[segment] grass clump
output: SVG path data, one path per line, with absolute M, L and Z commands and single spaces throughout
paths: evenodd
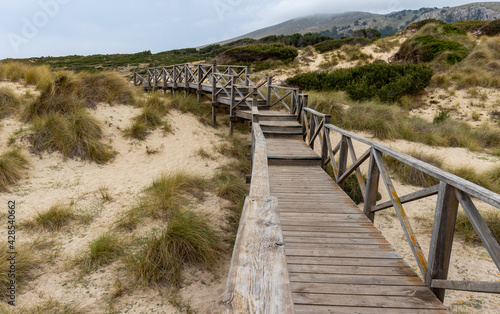
M 81 257 L 76 260 L 76 264 L 80 265 L 83 271 L 87 273 L 96 270 L 102 266 L 109 264 L 123 254 L 124 250 L 123 242 L 119 240 L 118 236 L 112 233 L 108 233 L 100 236 L 89 243 L 88 248 Z
M 45 90 L 50 89 L 53 84 L 53 75 L 50 67 L 46 65 L 40 66 L 27 66 L 25 70 L 24 77 L 25 83 L 35 85 L 37 89 L 42 91 Z
M 50 207 L 47 211 L 39 213 L 37 215 L 33 220 L 25 222 L 23 225 L 30 229 L 34 229 L 50 231 L 59 231 L 63 228 L 67 226 L 69 223 L 77 218 L 77 216 L 71 206 L 62 204 L 57 204 Z
M 129 258 L 128 266 L 131 271 L 140 281 L 151 284 L 166 284 L 175 287 L 179 287 L 181 280 L 181 272 L 183 265 L 191 265 L 200 264 L 206 267 L 210 267 L 216 261 L 221 249 L 219 237 L 210 225 L 207 218 L 196 213 L 190 210 L 181 210 L 168 221 L 167 228 L 158 234 L 154 234 L 147 239 L 144 248 L 137 253 Z
M 111 147 L 102 142 L 103 133 L 100 124 L 89 112 L 84 109 L 80 109 L 71 112 L 67 114 L 55 113 L 50 114 L 34 119 L 32 125 L 31 132 L 29 139 L 35 152 L 49 151 L 60 151 L 65 157 L 73 158 L 78 157 L 84 160 L 90 160 L 101 164 L 109 161 L 115 154 Z
M 242 177 L 234 174 L 227 167 L 221 169 L 214 177 L 213 181 L 215 188 L 216 194 L 221 197 L 228 199 L 232 204 L 236 204 L 243 198 L 248 194 L 248 187 Z
M 186 98 L 179 94 L 171 98 L 170 103 L 171 107 L 179 110 L 183 113 L 187 113 L 187 112 L 191 113 L 196 116 L 201 123 L 205 125 L 208 125 L 212 123 L 211 119 L 212 115 L 211 106 L 206 104 L 202 102 L 198 102 L 196 98 L 190 95 Z
M 445 60 L 448 64 L 452 65 L 461 61 L 469 54 L 469 50 L 465 46 L 460 43 L 455 41 L 438 39 L 433 36 L 430 35 L 426 36 L 420 36 L 410 39 L 403 44 L 397 54 L 395 56 L 395 60 L 403 62 L 416 63 L 430 62 L 437 58 L 440 54 L 446 54 Z
M 435 185 L 439 183 L 439 180 L 416 169 L 392 157 L 385 155 L 384 160 L 386 165 L 392 172 L 402 183 L 422 187 L 430 187 Z M 419 151 L 414 150 L 407 153 L 407 154 L 424 162 L 432 165 L 439 168 L 442 167 L 442 160 L 437 157 L 427 153 Z
M 462 209 L 458 213 L 455 229 L 456 233 L 464 238 L 465 242 L 478 244 L 482 243 L 480 238 L 466 214 Z M 496 212 L 488 211 L 480 212 L 481 216 L 485 221 L 495 238 L 500 243 L 500 214 Z
M 39 267 L 42 262 L 43 262 L 37 253 L 37 248 L 35 243 L 28 243 L 21 245 L 16 243 L 16 282 L 18 291 L 22 287 L 24 283 L 33 279 L 34 278 L 32 271 Z M 10 262 L 8 259 L 10 256 L 7 241 L 2 241 L 0 244 L 0 269 L 3 271 L 0 271 L 0 299 L 7 300 L 7 290 L 10 285 L 11 278 L 8 277 L 8 271 L 10 267 Z
M 6 151 L 0 155 L 0 192 L 4 192 L 7 191 L 9 186 L 16 183 L 26 175 L 29 166 L 29 162 L 27 158 L 20 148 L 15 147 Z
M 372 40 L 362 37 L 353 37 L 351 38 L 335 39 L 324 41 L 314 45 L 314 48 L 320 53 L 324 53 L 330 51 L 336 50 L 348 45 L 352 45 L 353 46 L 358 45 L 362 47 L 370 44 Z
M 118 228 L 129 230 L 133 230 L 142 218 L 147 217 L 168 219 L 177 213 L 181 208 L 189 203 L 189 196 L 201 198 L 206 185 L 205 179 L 193 176 L 183 172 L 176 172 L 169 174 L 163 174 L 153 181 L 151 185 L 145 189 L 144 195 L 140 202 L 136 206 L 125 212 L 123 216 L 118 222 Z
M 132 105 L 136 104 L 137 89 L 130 85 L 125 78 L 116 72 L 106 71 L 108 72 L 89 73 L 83 72 L 78 74 L 83 84 L 82 94 L 89 106 L 94 106 L 98 103 L 102 102 L 110 104 L 117 104 Z
M 20 106 L 21 102 L 17 95 L 16 95 L 12 89 L 5 87 L 0 87 L 0 119 L 7 117 L 16 113 Z

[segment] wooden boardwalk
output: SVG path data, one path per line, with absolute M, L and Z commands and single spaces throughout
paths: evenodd
M 229 113 L 231 134 L 236 122 L 252 121 L 252 169 L 250 191 L 243 208 L 222 305 L 223 313 L 446 313 L 446 308 L 442 304 L 447 290 L 454 290 L 500 294 L 500 283 L 494 278 L 490 281 L 448 280 L 458 208 L 462 207 L 495 265 L 500 272 L 500 247 L 475 204 L 479 200 L 500 210 L 500 195 L 398 151 L 357 135 L 331 124 L 329 115 L 308 108 L 308 96 L 298 89 L 274 85 L 271 77 L 251 74 L 247 67 L 214 64 L 186 64 L 136 71 L 131 79 L 135 85 L 150 90 L 160 89 L 174 93 L 183 90 L 185 97 L 195 92 L 200 100 L 204 94 L 211 98 L 213 125 L 217 122 L 216 116 L 222 106 Z M 408 265 L 373 225 L 375 213 L 389 209 L 395 211 L 421 277 Z M 437 199 L 429 251 L 423 252 L 403 205 L 436 195 Z M 389 156 L 410 167 L 434 178 L 438 184 L 407 195 L 399 196 L 384 160 L 384 156 Z M 342 191 L 346 178 L 355 175 L 363 200 L 363 211 Z M 361 143 L 370 148 L 358 157 L 353 142 Z M 377 204 L 377 192 L 385 190 L 390 200 Z M 361 173 L 360 166 L 368 162 L 368 174 Z M 328 165 L 334 170 L 331 178 L 324 170 Z M 321 149 L 320 157 L 312 149 L 319 144 Z M 337 145 L 331 141 L 333 133 L 340 140 Z M 287 111 L 272 111 L 277 105 Z
M 270 186 L 271 195 L 278 197 L 279 210 L 293 301 L 296 313 L 413 313 L 428 312 L 437 313 L 446 312 L 445 308 L 432 292 L 426 287 L 417 275 L 387 241 L 366 216 L 319 165 L 310 165 L 313 160 L 322 160 L 319 156 L 300 139 L 281 135 L 277 138 L 274 134 L 267 139 L 268 149 Z

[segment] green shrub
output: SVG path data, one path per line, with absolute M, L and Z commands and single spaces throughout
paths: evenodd
M 27 158 L 20 148 L 14 148 L 4 152 L 0 156 L 0 192 L 7 191 L 8 187 L 16 183 L 25 176 L 29 166 L 29 162 Z
M 433 122 L 435 124 L 441 123 L 445 121 L 449 118 L 449 110 L 441 110 L 438 114 L 438 115 L 434 117 Z
M 381 38 L 382 36 L 381 32 L 376 29 L 370 28 L 366 29 L 362 29 L 354 31 L 351 35 L 351 37 L 361 37 L 370 39 Z
M 469 51 L 465 46 L 458 42 L 454 41 L 438 39 L 430 35 L 425 36 L 420 36 L 409 39 L 403 43 L 400 49 L 394 57 L 396 61 L 411 63 L 431 62 L 439 56 L 444 54 L 446 62 L 451 65 L 460 62 L 469 55 Z
M 298 55 L 298 51 L 295 47 L 287 46 L 283 44 L 253 44 L 245 46 L 232 48 L 224 52 L 216 58 L 222 62 L 237 63 L 259 62 L 273 60 L 280 60 L 286 63 L 293 61 Z
M 5 87 L 1 87 L 0 90 L 0 119 L 4 118 L 13 114 L 16 113 L 21 103 L 19 98 L 14 92 L 12 89 Z
M 177 287 L 180 285 L 182 268 L 184 264 L 193 265 L 200 264 L 209 268 L 216 261 L 221 251 L 221 243 L 219 237 L 210 225 L 207 218 L 196 213 L 190 210 L 182 210 L 175 215 L 168 221 L 167 228 L 159 234 L 155 234 L 146 240 L 146 244 L 144 248 L 134 255 L 129 258 L 128 266 L 132 273 L 141 281 L 152 284 L 165 284 Z
M 34 119 L 32 125 L 32 133 L 29 138 L 35 152 L 50 151 L 59 151 L 66 157 L 72 158 L 78 157 L 83 160 L 87 159 L 99 163 L 106 163 L 114 156 L 114 152 L 109 145 L 102 143 L 102 131 L 99 122 L 84 109 L 79 109 L 67 114 L 53 113 Z
M 351 38 L 335 39 L 324 41 L 322 42 L 314 45 L 314 47 L 318 52 L 323 53 L 334 50 L 339 49 L 344 46 L 347 45 L 354 45 L 365 46 L 371 43 L 371 40 L 368 39 L 363 37 L 355 37 Z
M 353 100 L 365 100 L 377 98 L 383 101 L 396 101 L 404 95 L 409 95 L 418 93 L 422 91 L 428 86 L 433 75 L 433 70 L 427 66 L 417 65 L 399 65 L 377 64 L 368 65 L 349 69 L 339 69 L 330 73 L 324 72 L 311 72 L 298 75 L 287 80 L 288 84 L 296 86 L 306 90 L 333 90 L 338 91 L 344 89 Z

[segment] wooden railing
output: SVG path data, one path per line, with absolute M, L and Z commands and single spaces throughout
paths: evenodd
M 294 313 L 294 308 L 287 266 L 277 198 L 271 196 L 270 191 L 266 141 L 258 120 L 258 108 L 253 106 L 252 159 L 252 179 L 249 196 L 245 200 L 232 258 L 230 271 L 227 282 L 223 300 L 223 313 Z
M 332 166 L 336 183 L 343 188 L 346 178 L 354 173 L 363 196 L 365 215 L 373 221 L 376 212 L 389 208 L 394 207 L 405 236 L 426 285 L 443 301 L 446 289 L 493 293 L 500 293 L 500 282 L 456 281 L 447 280 L 458 208 L 461 205 L 496 266 L 500 271 L 500 246 L 474 204 L 474 197 L 500 210 L 500 195 L 457 176 L 379 143 L 374 142 L 330 124 L 330 117 L 307 107 L 307 100 L 301 114 L 305 142 L 314 149 L 314 141 L 319 139 L 321 146 L 322 163 L 324 168 L 328 165 Z M 429 197 L 438 194 L 431 239 L 430 248 L 427 259 L 417 239 L 404 208 L 403 204 Z M 391 157 L 438 180 L 439 184 L 401 197 L 396 190 L 383 159 L 384 154 Z M 391 201 L 377 204 L 380 177 Z M 368 145 L 368 150 L 358 157 L 355 151 L 353 141 Z M 361 173 L 360 166 L 368 161 L 369 166 L 366 183 Z M 340 135 L 340 140 L 335 146 L 330 139 L 333 133 Z M 347 168 L 349 156 L 351 160 L 351 166 Z

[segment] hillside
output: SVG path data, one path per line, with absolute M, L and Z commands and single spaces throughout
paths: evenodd
M 462 20 L 492 20 L 500 18 L 500 2 L 479 2 L 450 8 L 422 8 L 418 10 L 404 10 L 383 15 L 363 12 L 351 12 L 339 14 L 322 14 L 292 19 L 276 25 L 258 30 L 241 36 L 221 42 L 225 43 L 244 38 L 250 38 L 257 39 L 273 35 L 289 35 L 295 33 L 319 32 L 324 35 L 339 38 L 342 36 L 349 36 L 353 31 L 364 28 L 375 28 L 382 32 L 383 36 L 393 35 L 398 31 L 403 29 L 412 22 L 430 18 L 440 19 L 448 23 L 453 23 Z

